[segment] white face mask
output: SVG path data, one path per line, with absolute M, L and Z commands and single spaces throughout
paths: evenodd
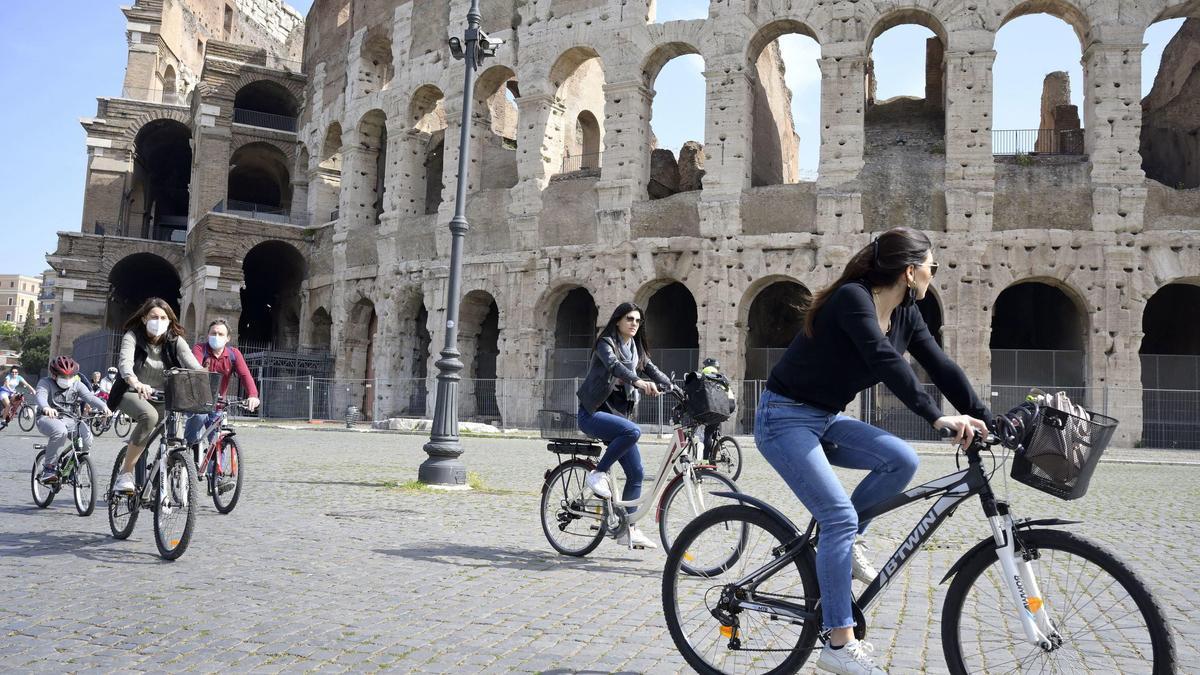
M 154 337 L 159 337 L 165 334 L 169 327 L 169 320 L 165 319 L 152 319 L 146 322 L 146 329 L 149 334 Z
M 209 335 L 208 339 L 208 343 L 211 349 L 216 350 L 220 350 L 227 344 L 228 338 L 224 336 Z
M 57 377 L 56 382 L 60 388 L 64 389 L 68 389 L 72 386 L 74 379 L 73 377 Z

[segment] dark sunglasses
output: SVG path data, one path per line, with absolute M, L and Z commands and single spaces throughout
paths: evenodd
M 931 277 L 936 276 L 939 266 L 939 262 L 932 262 L 928 264 L 917 265 L 923 267 L 928 267 L 930 271 Z

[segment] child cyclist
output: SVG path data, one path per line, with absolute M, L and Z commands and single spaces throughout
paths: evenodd
M 38 480 L 45 484 L 56 482 L 58 478 L 56 463 L 68 440 L 68 434 L 72 426 L 76 428 L 85 450 L 91 450 L 92 434 L 89 425 L 71 417 L 60 414 L 78 415 L 83 404 L 89 405 L 93 411 L 107 415 L 111 414 L 104 401 L 97 397 L 79 377 L 79 364 L 69 356 L 59 356 L 51 361 L 48 375 L 39 381 L 36 390 L 38 419 L 37 430 L 49 439 L 44 456 L 43 471 Z

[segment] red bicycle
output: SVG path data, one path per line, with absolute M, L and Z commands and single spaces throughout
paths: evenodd
M 10 398 L 10 406 L 3 412 L 3 416 L 0 420 L 0 429 L 6 428 L 11 422 L 14 415 L 17 419 L 20 427 L 23 431 L 28 432 L 32 431 L 36 422 L 36 411 L 32 404 L 26 403 L 24 395 L 20 393 L 15 393 Z
M 242 455 L 235 437 L 236 433 L 229 421 L 229 409 L 244 407 L 239 400 L 218 399 L 214 412 L 208 416 L 201 438 L 207 447 L 202 462 L 198 462 L 198 474 L 206 483 L 208 492 L 218 512 L 226 514 L 233 510 L 239 499 L 244 477 Z

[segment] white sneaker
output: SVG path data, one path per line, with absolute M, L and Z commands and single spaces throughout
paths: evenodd
M 617 542 L 623 546 L 631 546 L 635 548 L 640 548 L 657 549 L 657 544 L 643 533 L 635 526 L 629 526 L 626 533 L 617 538 Z
M 609 499 L 613 496 L 608 485 L 607 477 L 605 473 L 600 471 L 590 471 L 586 477 L 585 482 L 586 486 L 594 492 L 598 496 L 602 498 Z
M 131 492 L 135 490 L 135 484 L 132 473 L 126 472 L 118 475 L 113 484 L 112 490 L 115 492 Z
M 867 546 L 863 535 L 857 535 L 852 547 L 852 578 L 865 584 L 869 584 L 878 576 L 877 572 L 866 555 Z
M 840 649 L 835 650 L 828 642 L 823 648 L 816 664 L 817 668 L 825 671 L 842 675 L 886 675 L 885 671 L 876 666 L 870 655 L 873 651 L 873 646 L 865 642 L 858 641 L 848 643 Z

